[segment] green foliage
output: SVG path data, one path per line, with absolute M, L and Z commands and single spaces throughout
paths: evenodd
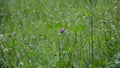
M 120 1 L 118 0 L 95 0 L 97 1 L 91 0 L 0 0 L 0 68 L 119 68 L 120 66 L 120 33 L 120 14 L 119 10 L 120 6 Z M 65 31 L 61 33 L 59 29 L 64 28 Z

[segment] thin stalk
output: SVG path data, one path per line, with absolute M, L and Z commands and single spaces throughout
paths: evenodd
M 62 58 L 61 46 L 62 46 L 61 41 L 60 40 L 59 51 L 59 60 L 61 64 Z M 62 68 L 62 66 L 60 65 L 59 68 Z
M 59 52 L 59 58 L 60 64 L 61 64 L 62 64 L 63 60 L 62 56 L 63 58 L 62 52 L 63 54 L 63 33 L 60 37 L 59 42 L 59 48 L 58 46 Z M 63 68 L 63 65 L 61 65 L 59 66 L 59 68 Z
M 117 38 L 118 37 L 120 37 L 120 33 L 119 29 L 120 23 L 120 0 L 115 0 L 115 7 L 118 7 L 114 10 L 117 10 L 115 12 L 116 18 L 115 23 L 116 21 L 116 27 L 118 36 L 117 34 Z M 120 38 L 116 39 L 118 44 L 116 45 L 120 45 L 119 40 L 119 39 Z M 117 50 L 120 51 L 120 49 Z
M 92 56 L 90 57 L 92 57 L 91 62 L 93 65 L 94 57 L 94 48 L 93 43 L 94 45 L 93 40 L 93 19 L 94 7 L 94 1 L 92 0 L 90 0 L 91 4 L 90 3 L 90 8 L 91 8 L 89 21 L 90 23 L 90 31 L 91 43 L 91 52 Z
M 112 30 L 111 26 L 113 25 L 113 22 L 110 21 L 112 19 L 110 18 L 109 19 L 109 35 L 111 40 L 112 36 Z M 109 57 L 111 60 L 112 56 L 112 52 L 113 53 L 111 48 L 109 47 L 112 47 L 112 45 L 110 41 L 109 44 L 111 46 L 108 46 L 108 49 L 110 49 L 109 54 L 108 52 L 108 56 L 111 56 Z M 108 12 L 110 17 L 111 17 L 110 15 L 112 15 L 110 11 L 111 7 L 110 1 L 108 0 L 108 5 L 109 7 Z
M 91 41 L 91 50 L 92 58 L 91 62 L 93 63 L 94 57 L 94 48 L 93 43 L 94 45 L 93 40 L 93 26 L 92 17 L 89 18 L 91 18 L 90 22 L 91 26 L 90 29 L 91 29 L 90 33 Z

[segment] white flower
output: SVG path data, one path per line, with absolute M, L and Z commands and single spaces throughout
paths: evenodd
M 19 65 L 23 65 L 22 61 L 21 63 L 20 61 Z
M 8 52 L 8 48 L 4 48 L 3 50 L 4 52 Z

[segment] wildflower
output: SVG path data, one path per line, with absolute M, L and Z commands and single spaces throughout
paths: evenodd
M 62 33 L 64 33 L 65 29 L 63 28 L 64 27 L 60 28 L 59 32 Z
M 22 61 L 21 63 L 20 61 L 19 65 L 23 65 Z
M 8 48 L 4 48 L 3 50 L 4 52 L 8 52 Z

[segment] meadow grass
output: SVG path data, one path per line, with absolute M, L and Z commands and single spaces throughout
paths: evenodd
M 120 33 L 120 0 L 94 0 L 96 1 L 90 0 L 0 0 L 0 68 L 112 68 L 119 68 L 120 66 Z M 61 32 L 60 30 L 62 27 L 63 31 Z

